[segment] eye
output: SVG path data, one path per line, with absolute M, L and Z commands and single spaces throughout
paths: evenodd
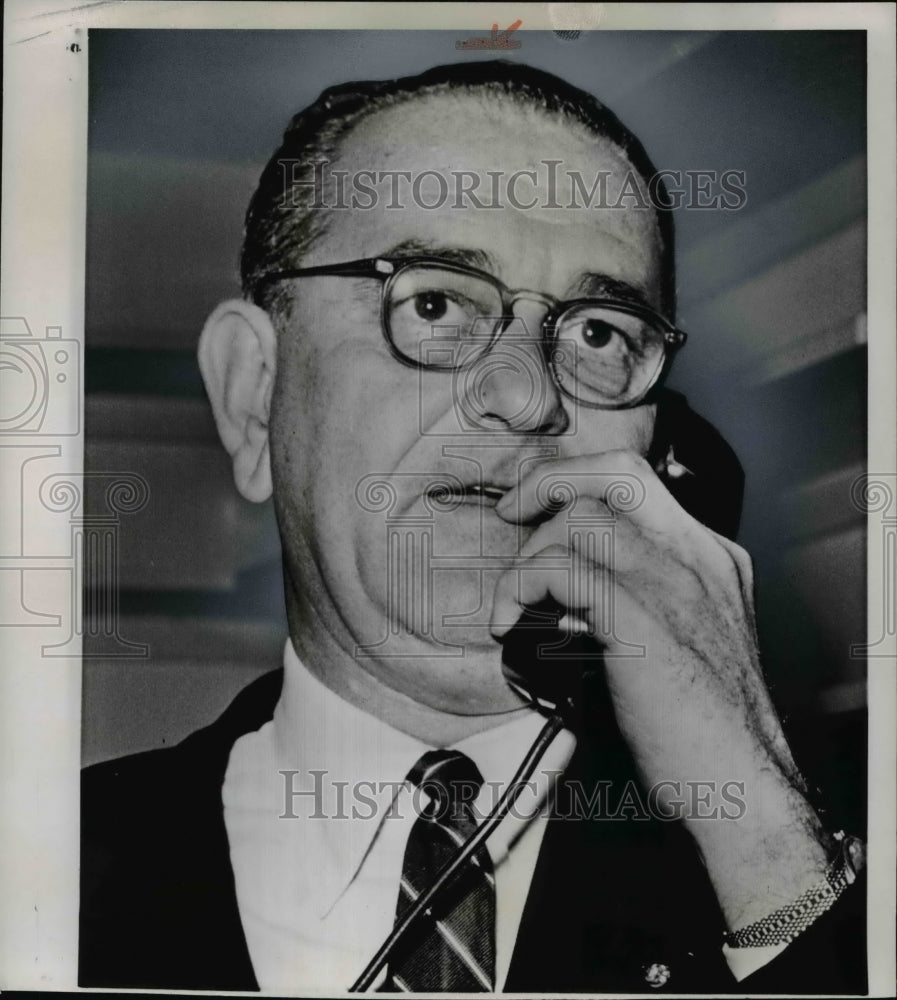
M 591 315 L 584 313 L 574 316 L 564 323 L 561 332 L 562 336 L 573 340 L 578 344 L 581 363 L 589 364 L 589 359 L 606 363 L 611 358 L 626 358 L 638 352 L 638 330 L 628 331 L 623 328 L 623 324 L 615 321 L 616 317 L 608 317 L 606 311 L 602 311 L 604 315 Z
M 424 320 L 437 321 L 444 318 L 448 310 L 448 300 L 445 292 L 435 291 L 424 291 L 414 296 L 413 303 L 417 316 Z
M 458 366 L 457 349 L 461 342 L 469 342 L 479 328 L 476 324 L 480 319 L 500 316 L 502 305 L 500 293 L 492 283 L 465 271 L 426 265 L 403 268 L 390 285 L 386 314 L 390 342 L 399 353 L 413 361 L 436 366 L 436 359 L 426 360 L 431 349 L 440 355 L 439 367 Z
M 462 335 L 467 333 L 480 310 L 479 305 L 457 291 L 433 288 L 414 291 L 407 298 L 391 303 L 390 319 L 395 333 L 402 335 L 432 336 L 434 326 L 457 329 Z
M 607 347 L 615 335 L 620 336 L 620 332 L 604 320 L 593 318 L 583 320 L 580 331 L 580 335 L 582 342 L 592 348 L 598 349 Z
M 557 320 L 555 342 L 557 348 L 553 363 L 565 389 L 576 398 L 584 402 L 599 405 L 616 405 L 639 394 L 658 373 L 664 358 L 664 331 L 662 327 L 632 310 L 601 302 L 587 302 L 573 305 Z M 565 349 L 565 340 L 571 349 Z

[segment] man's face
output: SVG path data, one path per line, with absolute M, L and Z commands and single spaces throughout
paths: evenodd
M 417 370 L 394 359 L 381 332 L 379 280 L 315 276 L 294 282 L 292 316 L 279 333 L 277 374 L 270 425 L 275 498 L 285 555 L 291 621 L 340 656 L 345 671 L 365 671 L 384 684 L 432 708 L 459 714 L 495 713 L 517 708 L 520 702 L 501 678 L 500 649 L 487 629 L 495 582 L 532 531 L 500 520 L 492 500 L 471 490 L 460 502 L 440 507 L 430 492 L 440 482 L 510 487 L 539 461 L 625 449 L 646 454 L 654 425 L 652 406 L 613 411 L 581 407 L 557 390 L 539 347 L 538 330 L 546 306 L 530 300 L 518 303 L 515 322 L 488 360 L 462 374 Z M 525 181 L 518 187 L 520 202 L 539 201 L 532 209 L 455 207 L 453 193 L 441 208 L 425 209 L 404 189 L 403 208 L 392 208 L 388 184 L 372 209 L 329 210 L 327 230 L 313 245 L 304 267 L 404 253 L 432 255 L 464 251 L 508 286 L 570 299 L 582 295 L 584 274 L 629 284 L 657 308 L 660 272 L 654 213 L 630 208 L 547 209 L 548 192 Z M 480 199 L 487 201 L 491 171 L 535 170 L 541 183 L 547 172 L 540 160 L 560 160 L 559 173 L 579 171 L 589 186 L 597 171 L 608 171 L 609 204 L 630 167 L 617 148 L 541 113 L 449 94 L 378 112 L 351 132 L 332 168 L 353 171 L 439 171 L 454 189 L 450 171 L 472 171 L 481 176 Z M 422 200 L 435 201 L 433 179 Z

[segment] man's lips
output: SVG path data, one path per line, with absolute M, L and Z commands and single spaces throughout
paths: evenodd
M 450 508 L 465 504 L 494 507 L 511 488 L 493 483 L 482 483 L 466 484 L 460 487 L 445 483 L 439 483 L 430 488 L 426 492 L 427 497 L 438 506 Z

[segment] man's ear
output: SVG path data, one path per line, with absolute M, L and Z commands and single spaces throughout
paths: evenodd
M 234 479 L 239 492 L 250 501 L 264 502 L 272 493 L 268 424 L 276 364 L 276 335 L 268 314 L 252 303 L 236 299 L 221 303 L 208 318 L 199 340 L 198 360 L 221 440 L 233 460 Z

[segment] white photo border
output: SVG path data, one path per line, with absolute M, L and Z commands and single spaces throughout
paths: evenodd
M 447 29 L 481 31 L 523 18 L 522 31 L 580 27 L 603 30 L 866 29 L 868 44 L 868 135 L 869 473 L 894 477 L 897 448 L 897 344 L 893 284 L 895 270 L 895 7 L 886 3 L 826 4 L 626 4 L 158 2 L 92 3 L 64 8 L 47 0 L 11 0 L 5 6 L 2 246 L 2 315 L 26 317 L 34 333 L 61 328 L 61 339 L 80 343 L 83 374 L 88 58 L 89 28 L 260 28 Z M 39 627 L 4 628 L 0 634 L 0 845 L 0 988 L 55 990 L 73 988 L 77 980 L 78 861 L 78 773 L 80 762 L 80 662 L 75 644 L 66 656 L 49 659 L 41 653 L 44 630 Z M 895 889 L 895 764 L 897 636 L 886 634 L 883 602 L 889 587 L 878 514 L 868 514 L 868 637 L 886 635 L 886 644 L 869 668 L 869 861 L 868 934 L 870 995 L 893 995 L 895 976 L 893 937 Z M 55 448 L 61 467 L 79 473 L 83 459 L 82 421 L 42 448 Z M 0 505 L 7 510 L 20 481 L 8 448 L 0 456 Z M 72 414 L 81 412 L 80 379 L 72 378 L 59 395 Z M 68 527 L 41 547 L 42 552 L 65 551 L 72 538 Z M 50 570 L 46 582 L 64 598 L 68 581 Z

